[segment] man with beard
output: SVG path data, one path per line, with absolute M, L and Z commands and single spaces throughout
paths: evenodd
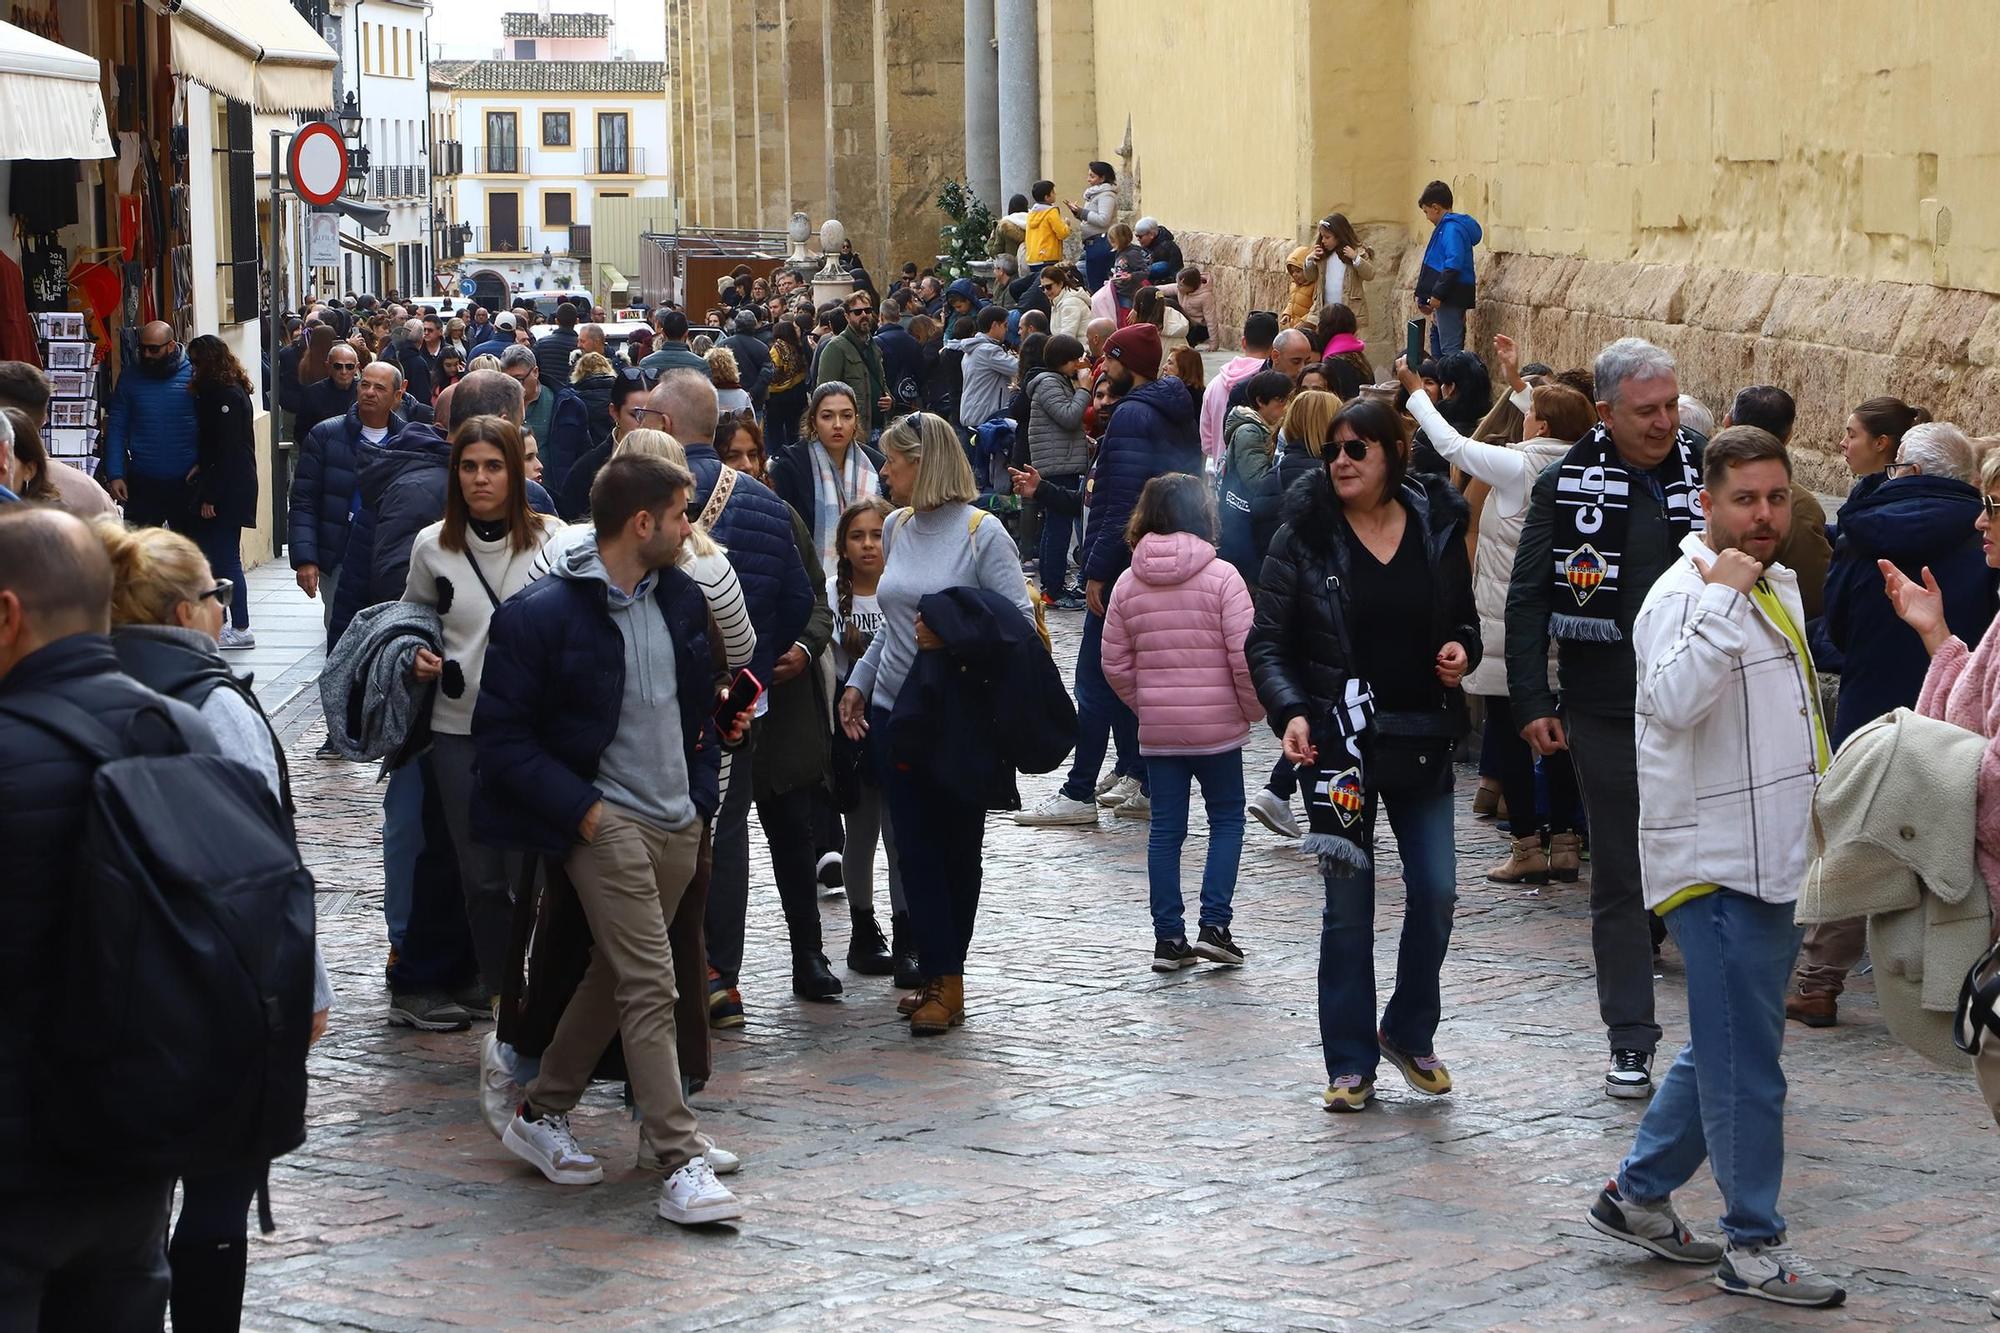
M 1140 494 L 1150 479 L 1178 471 L 1200 475 L 1202 460 L 1194 401 L 1181 379 L 1158 374 L 1163 350 L 1158 328 L 1148 323 L 1135 323 L 1113 334 L 1105 345 L 1104 374 L 1119 393 L 1093 467 L 1082 566 L 1088 608 L 1075 673 L 1079 736 L 1073 766 L 1063 787 L 1035 808 L 1016 813 L 1016 822 L 1029 826 L 1096 825 L 1098 814 L 1097 779 L 1109 738 L 1116 731 L 1119 751 L 1132 765 L 1114 812 L 1123 817 L 1148 818 L 1151 807 L 1137 740 L 1137 718 L 1110 688 L 1102 673 L 1101 646 L 1105 605 L 1113 585 L 1131 561 L 1124 530 Z
M 1831 755 L 1795 575 L 1773 560 L 1791 528 L 1790 462 L 1778 438 L 1753 426 L 1722 430 L 1705 448 L 1700 502 L 1708 526 L 1681 538 L 1678 557 L 1647 592 L 1634 624 L 1640 858 L 1646 907 L 1663 918 L 1685 959 L 1690 1039 L 1664 1077 L 1624 1162 L 1588 1213 L 1592 1228 L 1677 1263 L 1717 1265 L 1713 1281 L 1726 1292 L 1799 1306 L 1838 1306 L 1845 1292 L 1790 1252 L 1778 1203 L 1783 1165 L 1785 991 L 1802 936 L 1793 914 L 1807 862 L 1813 794 Z M 1671 1193 L 1689 1180 L 1707 1158 L 1723 1199 L 1726 1247 L 1694 1236 L 1672 1209 Z
M 867 292 L 855 291 L 844 302 L 845 328 L 822 344 L 817 359 L 814 387 L 833 380 L 850 385 L 862 399 L 857 405 L 861 421 L 861 438 L 872 439 L 886 423 L 893 405 L 881 350 L 874 344 L 875 305 Z
M 135 526 L 162 526 L 186 533 L 194 521 L 193 488 L 188 482 L 198 463 L 195 405 L 189 386 L 192 370 L 168 323 L 155 321 L 142 326 L 139 337 L 139 361 L 120 375 L 110 411 L 105 468 L 112 496 L 124 506 L 127 520 Z

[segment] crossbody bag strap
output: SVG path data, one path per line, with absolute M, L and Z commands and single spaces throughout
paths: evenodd
M 489 599 L 493 610 L 499 609 L 501 600 L 488 580 L 468 543 L 463 553 L 477 580 Z
M 722 468 L 710 497 L 697 521 L 704 532 L 711 532 L 724 511 L 735 486 L 738 474 L 736 469 L 726 464 Z

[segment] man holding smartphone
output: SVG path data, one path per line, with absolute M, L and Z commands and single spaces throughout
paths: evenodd
M 603 1168 L 575 1140 L 568 1121 L 612 1035 L 620 1035 L 642 1126 L 640 1158 L 664 1170 L 658 1215 L 684 1226 L 739 1218 L 742 1205 L 716 1178 L 684 1093 L 676 1042 L 674 966 L 667 928 L 693 878 L 704 828 L 717 806 L 720 745 L 736 745 L 749 730 L 749 709 L 737 711 L 719 736 L 713 713 L 722 690 L 709 652 L 707 599 L 675 562 L 690 531 L 687 508 L 695 479 L 685 468 L 658 458 L 629 454 L 605 462 L 589 496 L 594 534 L 566 550 L 549 574 L 495 611 L 473 735 L 480 755 L 474 815 L 477 837 L 558 860 L 583 909 L 595 942 L 590 962 L 501 1141 L 558 1185 L 598 1184 Z

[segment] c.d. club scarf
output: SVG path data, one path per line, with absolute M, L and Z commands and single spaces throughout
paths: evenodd
M 1623 637 L 1616 620 L 1620 594 L 1619 576 L 1629 517 L 1630 473 L 1620 460 L 1606 426 L 1600 423 L 1568 451 L 1560 465 L 1556 496 L 1554 576 L 1557 599 L 1549 622 L 1552 638 L 1580 642 L 1617 642 Z M 1674 444 L 1679 476 L 1664 480 L 1664 508 L 1674 543 L 1705 526 L 1695 498 L 1701 484 L 1694 460 L 1695 437 L 1684 429 L 1677 431 Z
M 1370 865 L 1371 821 L 1364 817 L 1371 796 L 1365 779 L 1360 739 L 1375 714 L 1375 698 L 1367 681 L 1349 676 L 1341 706 L 1333 709 L 1327 723 L 1334 736 L 1329 742 L 1320 744 L 1317 764 L 1300 770 L 1309 827 L 1300 849 L 1319 858 L 1323 869 L 1342 871 L 1365 871 Z

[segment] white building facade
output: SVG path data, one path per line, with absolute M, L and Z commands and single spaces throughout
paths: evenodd
M 342 229 L 355 243 L 342 248 L 340 283 L 342 291 L 428 295 L 437 292 L 432 251 L 429 19 L 429 0 L 333 0 L 328 9 L 338 26 L 336 46 L 341 62 L 340 103 L 351 93 L 361 116 L 360 146 L 367 151 L 368 168 L 351 197 L 388 211 L 387 232 L 365 231 L 353 220 L 343 221 Z
M 433 134 L 454 144 L 460 174 L 449 181 L 449 199 L 441 201 L 459 283 L 473 282 L 477 299 L 489 304 L 513 291 L 576 287 L 595 291 L 591 232 L 600 201 L 667 197 L 671 191 L 671 165 L 667 160 L 666 68 L 664 62 L 612 60 L 608 22 L 601 14 L 504 14 L 505 49 L 523 58 L 437 63 L 431 78 Z

